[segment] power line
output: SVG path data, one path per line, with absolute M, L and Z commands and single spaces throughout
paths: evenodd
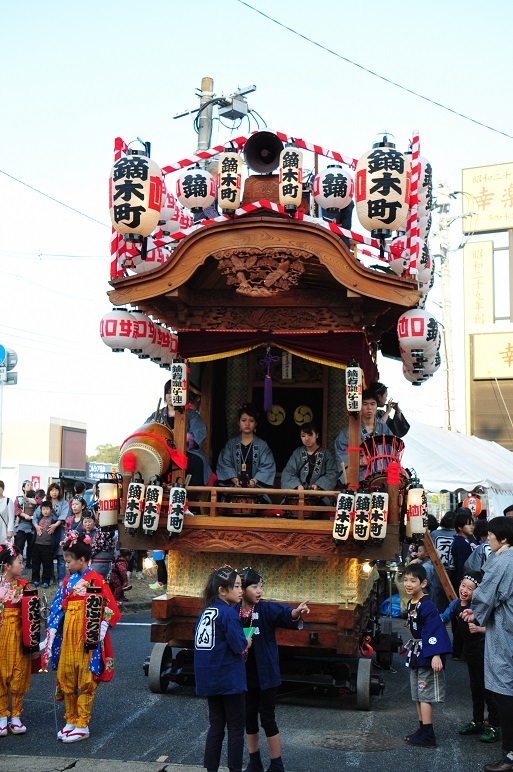
M 19 179 L 3 170 L 0 169 L 0 173 L 23 185 L 41 195 L 66 208 L 90 220 L 107 228 L 110 228 L 110 226 L 83 212 L 63 202 L 25 182 Z
M 425 101 L 475 124 L 508 138 L 513 139 L 512 135 L 486 124 L 421 94 L 374 71 L 350 59 L 314 40 L 294 29 L 288 26 L 253 6 L 243 0 L 235 0 L 238 2 L 284 29 L 299 37 L 324 51 L 356 67 L 381 80 Z

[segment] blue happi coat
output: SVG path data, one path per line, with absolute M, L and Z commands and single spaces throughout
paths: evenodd
M 242 653 L 247 647 L 246 637 L 237 611 L 221 599 L 217 599 L 201 613 L 195 628 L 194 667 L 196 682 L 196 694 L 200 696 L 212 696 L 238 694 L 247 691 L 245 665 Z
M 293 629 L 303 629 L 303 623 L 301 617 L 294 621 L 291 616 L 294 607 L 273 602 L 261 601 L 254 606 L 251 625 L 254 629 L 252 640 L 252 648 L 255 658 L 260 689 L 264 690 L 279 686 L 281 682 L 280 674 L 278 646 L 276 640 L 276 629 L 280 628 Z M 235 608 L 239 611 L 240 603 Z
M 408 651 L 406 666 L 425 667 L 431 667 L 431 658 L 436 655 L 444 655 L 452 652 L 452 645 L 448 634 L 440 618 L 437 608 L 426 594 L 416 604 L 408 601 L 407 612 L 408 623 L 412 639 L 406 646 Z M 416 652 L 416 661 L 412 662 L 412 653 Z

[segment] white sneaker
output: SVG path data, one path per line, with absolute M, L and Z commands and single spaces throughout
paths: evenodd
M 58 731 L 57 735 L 57 739 L 62 741 L 69 733 L 75 729 L 75 726 L 72 724 L 66 724 L 62 729 Z
M 89 731 L 88 727 L 83 728 L 79 727 L 76 727 L 66 735 L 62 740 L 63 743 L 71 743 L 83 740 L 88 739 L 89 735 Z
M 0 718 L 0 737 L 5 736 L 7 736 L 8 732 L 7 725 L 8 720 L 6 716 Z
M 11 720 L 8 725 L 8 729 L 14 734 L 22 734 L 27 732 L 27 728 L 22 722 L 19 716 L 11 717 Z

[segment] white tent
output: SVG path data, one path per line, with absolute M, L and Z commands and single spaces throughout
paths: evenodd
M 489 517 L 502 515 L 505 507 L 513 503 L 513 453 L 496 443 L 426 425 L 412 420 L 410 430 L 404 438 L 405 448 L 402 458 L 402 467 L 415 470 L 424 487 L 431 492 L 464 490 L 470 492 L 479 487 L 486 489 L 488 504 Z

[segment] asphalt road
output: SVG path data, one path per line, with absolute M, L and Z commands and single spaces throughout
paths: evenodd
M 383 696 L 372 698 L 372 711 L 357 712 L 354 697 L 327 697 L 321 694 L 307 694 L 281 698 L 278 709 L 278 723 L 282 734 L 283 758 L 288 772 L 325 772 L 347 768 L 385 772 L 482 771 L 485 764 L 501 758 L 500 743 L 486 746 L 478 738 L 458 736 L 457 727 L 471 719 L 471 702 L 465 663 L 449 660 L 447 670 L 448 700 L 434 709 L 434 724 L 439 747 L 435 749 L 410 748 L 401 738 L 417 726 L 415 707 L 410 697 L 408 673 L 400 657 L 395 655 L 394 670 L 384 673 L 386 687 Z M 94 759 L 154 762 L 166 756 L 169 763 L 201 765 L 207 722 L 205 701 L 195 697 L 191 687 L 171 687 L 166 694 L 151 694 L 141 665 L 153 646 L 149 641 L 149 611 L 125 615 L 112 634 L 117 661 L 114 681 L 100 686 L 94 703 L 90 740 L 65 746 L 55 739 L 56 727 L 62 726 L 63 706 L 52 701 L 55 674 L 33 675 L 31 690 L 25 701 L 24 719 L 29 729 L 26 735 L 0 738 L 0 770 L 16 770 L 16 763 L 9 755 L 46 756 L 90 759 L 94 771 Z M 394 626 L 405 636 L 404 621 L 394 619 Z

